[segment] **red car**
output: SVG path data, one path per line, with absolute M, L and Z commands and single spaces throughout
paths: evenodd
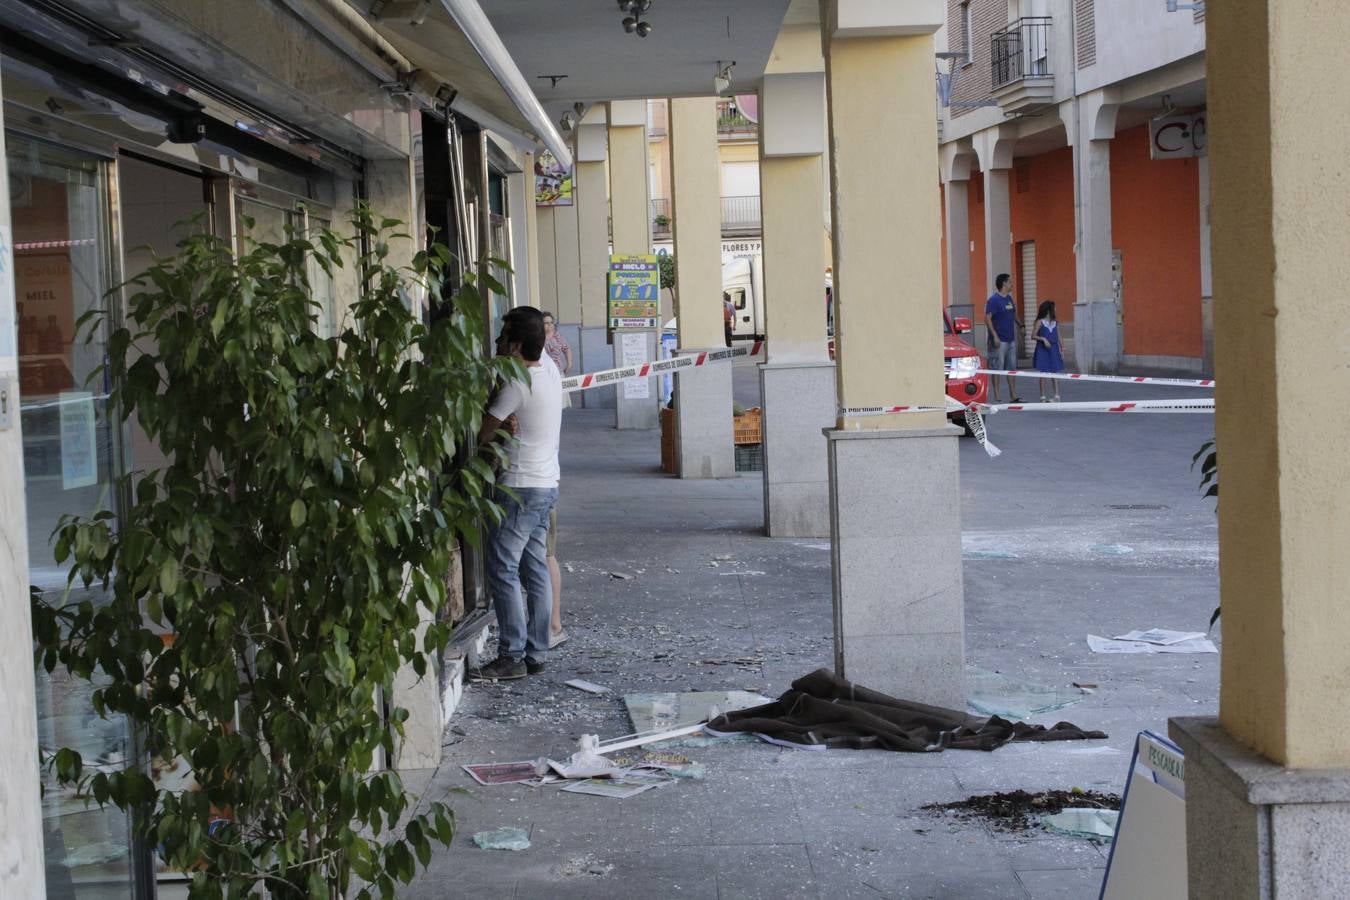
M 969 333 L 972 329 L 971 319 L 963 316 L 951 317 L 944 308 L 943 314 L 944 334 L 944 368 L 947 394 L 964 406 L 974 403 L 983 404 L 987 399 L 988 375 L 977 373 L 983 362 L 977 350 L 960 335 Z M 831 335 L 828 345 L 830 359 L 835 359 L 835 342 Z M 950 417 L 956 422 L 960 414 L 953 413 Z M 959 420 L 957 424 L 965 424 Z
M 951 317 L 944 309 L 944 369 L 947 395 L 964 405 L 972 403 L 985 403 L 987 399 L 988 376 L 975 371 L 983 367 L 981 358 L 977 350 L 959 335 L 970 333 L 972 329 L 971 319 L 963 316 Z

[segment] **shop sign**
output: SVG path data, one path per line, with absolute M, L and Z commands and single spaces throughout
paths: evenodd
M 614 329 L 659 327 L 659 301 L 660 279 L 658 258 L 653 254 L 620 255 L 616 254 L 610 256 L 608 308 L 609 328 Z
M 1150 121 L 1150 154 L 1152 159 L 1189 158 L 1207 155 L 1207 135 L 1206 113 L 1165 116 Z

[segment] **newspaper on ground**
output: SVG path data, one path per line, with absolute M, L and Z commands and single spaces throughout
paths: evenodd
M 1205 632 L 1186 632 L 1155 628 L 1146 631 L 1134 630 L 1122 635 L 1115 636 L 1114 640 L 1129 641 L 1139 641 L 1159 645 L 1171 645 L 1198 639 L 1205 639 L 1207 636 Z
M 546 769 L 540 765 L 540 760 L 491 764 L 468 764 L 460 766 L 481 785 L 488 786 L 529 781 L 542 774 Z
M 1089 634 L 1086 641 L 1093 652 L 1109 654 L 1195 653 L 1218 653 L 1217 647 L 1213 642 L 1202 637 L 1165 645 L 1132 640 L 1111 639 Z
M 605 694 L 610 692 L 609 688 L 581 679 L 573 679 L 564 682 L 564 685 L 586 692 L 594 694 Z

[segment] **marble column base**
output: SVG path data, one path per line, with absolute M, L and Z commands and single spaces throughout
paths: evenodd
M 578 326 L 578 341 L 572 345 L 575 352 L 579 347 L 579 354 L 575 358 L 576 363 L 572 374 L 582 374 L 614 367 L 614 350 L 607 341 L 607 329 L 603 327 Z M 606 386 L 572 393 L 572 405 L 592 409 L 614 409 L 616 404 L 616 387 Z
M 732 364 L 720 363 L 676 374 L 676 473 L 682 479 L 730 478 L 735 476 L 732 386 Z M 682 356 L 692 355 L 701 351 L 695 349 L 680 351 Z
M 964 620 L 957 427 L 870 431 L 824 430 L 828 445 L 836 671 L 852 682 L 903 699 L 958 709 L 965 709 Z
M 834 363 L 765 364 L 759 367 L 763 404 L 763 435 L 765 530 L 769 537 L 828 537 L 830 533 L 828 447 L 821 430 L 831 427 L 836 418 L 837 400 Z
M 616 384 L 613 390 L 617 429 L 646 430 L 659 428 L 659 384 L 654 376 L 644 380 Z M 658 356 L 659 329 L 615 333 L 608 367 L 615 367 L 656 360 Z M 636 359 L 627 361 L 623 360 L 623 339 L 638 334 L 643 340 L 643 351 Z
M 1187 861 L 1190 898 L 1289 898 L 1350 896 L 1350 866 L 1346 862 L 1346 847 L 1350 845 L 1350 769 L 1287 769 L 1269 760 L 1232 738 L 1213 717 L 1183 717 L 1169 720 L 1169 736 L 1185 751 Z

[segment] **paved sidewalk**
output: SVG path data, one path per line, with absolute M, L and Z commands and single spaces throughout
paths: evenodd
M 1006 452 L 990 461 L 972 441 L 962 441 L 962 484 L 951 496 L 963 509 L 968 663 L 1055 687 L 1094 681 L 1101 689 L 1068 708 L 1031 721 L 1067 720 L 1110 733 L 1107 742 L 1010 745 L 991 753 L 898 754 L 881 751 L 794 752 L 761 744 L 735 744 L 685 751 L 706 766 L 708 775 L 621 801 L 514 785 L 480 787 L 458 765 L 568 756 L 582 732 L 614 737 L 631 731 L 619 696 L 625 692 L 748 689 L 775 697 L 795 678 L 832 661 L 829 541 L 764 539 L 760 476 L 687 483 L 660 474 L 657 434 L 614 431 L 604 411 L 568 410 L 565 420 L 559 555 L 565 564 L 564 615 L 572 640 L 553 655 L 546 674 L 506 685 L 471 685 L 446 734 L 446 760 L 427 786 L 424 799 L 447 799 L 459 816 L 455 841 L 401 897 L 641 898 L 843 897 L 1094 898 L 1106 860 L 1104 846 L 1041 832 L 1008 833 L 919 809 L 992 790 L 1072 788 L 1120 792 L 1135 733 L 1144 728 L 1163 729 L 1168 715 L 1214 714 L 1218 704 L 1216 655 L 1101 656 L 1086 649 L 1085 636 L 1154 626 L 1203 631 L 1218 594 L 1213 508 L 1197 498 L 1189 457 L 1213 429 L 1210 416 L 1000 415 L 989 420 L 989 436 Z M 529 830 L 533 847 L 521 852 L 479 850 L 471 835 L 506 824 Z M 592 696 L 562 685 L 577 676 L 609 686 L 614 696 Z M 1107 386 L 1073 384 L 1072 399 L 1103 399 L 1120 393 Z M 1133 388 L 1128 398 L 1164 395 Z M 1118 753 L 1082 752 L 1105 745 Z

